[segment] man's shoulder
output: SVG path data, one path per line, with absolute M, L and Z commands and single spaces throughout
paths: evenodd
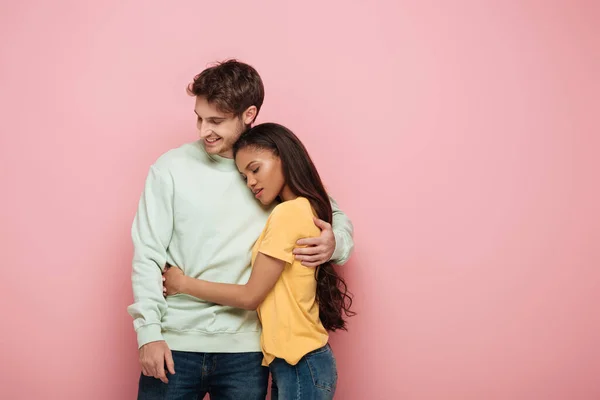
M 199 160 L 202 154 L 197 142 L 191 142 L 169 150 L 157 158 L 153 165 L 154 168 L 164 171 L 170 171 L 175 167 L 190 160 Z

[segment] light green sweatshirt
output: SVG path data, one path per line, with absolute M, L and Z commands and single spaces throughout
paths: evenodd
M 238 172 L 234 160 L 207 154 L 199 141 L 168 151 L 151 166 L 132 229 L 134 252 L 132 277 L 134 302 L 127 310 L 133 318 L 139 347 L 147 343 L 164 339 L 172 350 L 200 352 L 260 352 L 260 326 L 256 312 L 219 305 L 181 294 L 163 298 L 161 273 L 166 263 L 180 267 L 187 276 L 216 282 L 242 284 L 246 283 L 250 275 L 251 248 L 262 230 L 272 208 L 265 208 L 255 199 Z M 353 229 L 351 221 L 332 202 L 334 209 L 332 225 L 337 244 L 332 261 L 338 264 L 346 263 L 353 248 Z

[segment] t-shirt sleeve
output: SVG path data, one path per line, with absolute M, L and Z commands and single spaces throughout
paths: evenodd
M 259 252 L 277 259 L 285 261 L 287 263 L 292 263 L 295 257 L 292 252 L 296 245 L 297 240 L 303 237 L 302 222 L 301 214 L 291 205 L 283 203 L 275 208 L 272 213 L 267 222 L 263 239 L 259 246 L 258 251 Z

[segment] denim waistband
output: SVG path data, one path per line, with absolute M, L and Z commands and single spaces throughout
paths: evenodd
M 328 342 L 326 345 L 320 348 L 314 350 L 304 355 L 307 356 L 308 356 L 320 353 L 322 352 L 331 351 L 331 348 Z

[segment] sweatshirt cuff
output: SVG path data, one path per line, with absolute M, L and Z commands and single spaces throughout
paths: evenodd
M 344 250 L 343 247 L 340 242 L 341 242 L 341 238 L 337 236 L 334 231 L 334 235 L 336 242 L 335 248 L 330 260 L 330 262 L 334 263 L 334 264 L 342 259 Z
M 161 324 L 150 324 L 140 327 L 137 331 L 138 349 L 147 343 L 164 340 L 161 330 Z

